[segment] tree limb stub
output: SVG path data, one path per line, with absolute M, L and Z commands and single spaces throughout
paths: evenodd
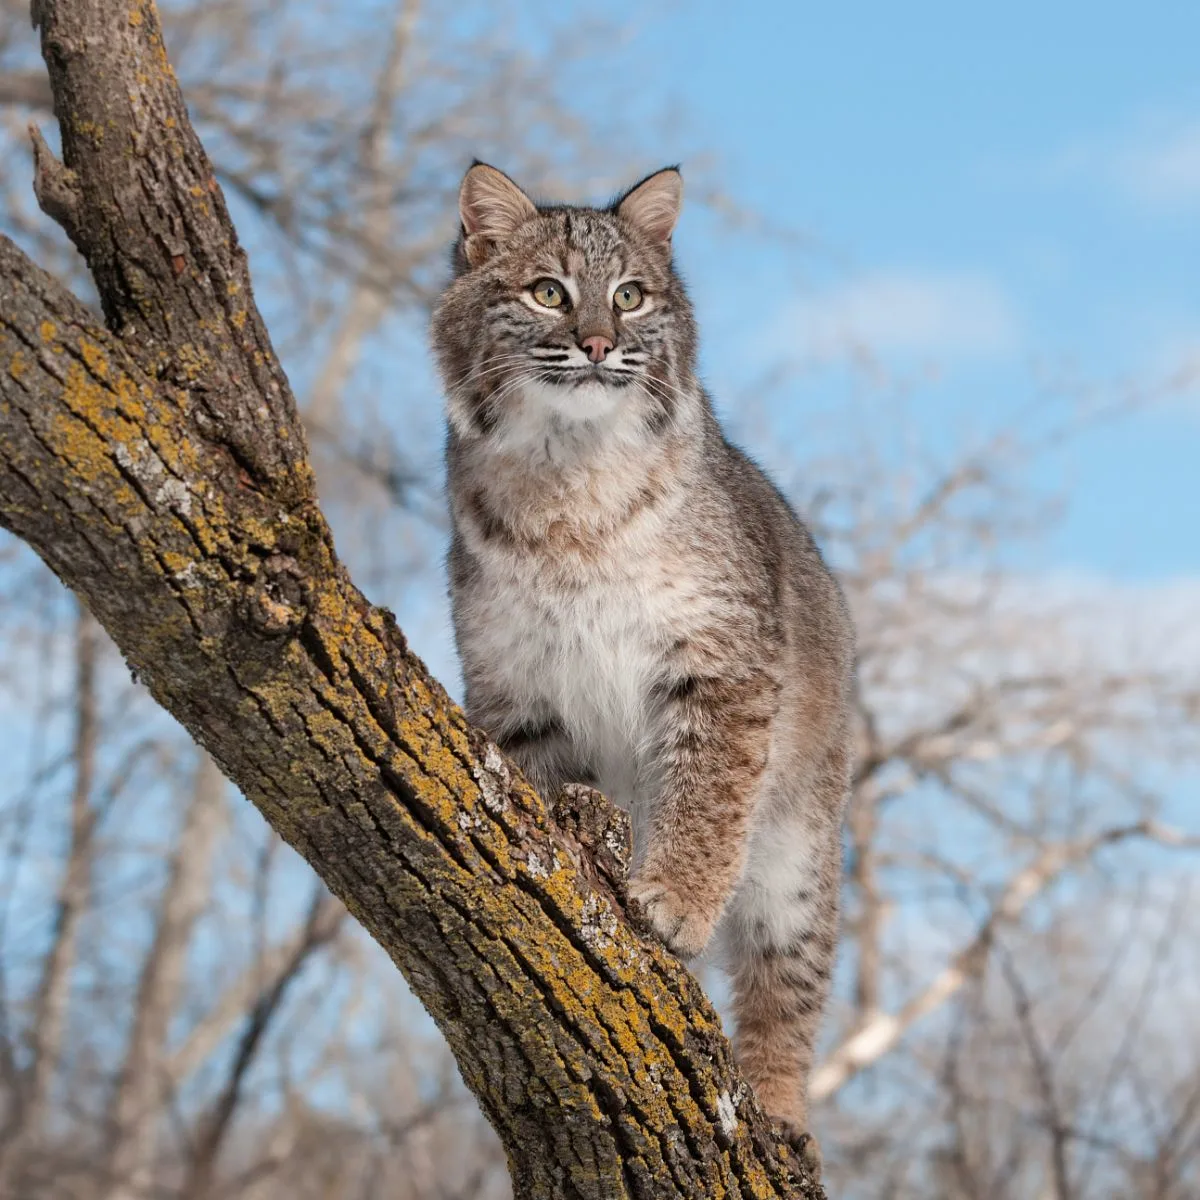
M 819 1197 L 741 1082 L 715 1012 L 689 973 L 625 922 L 620 903 L 620 824 L 602 798 L 581 793 L 559 801 L 565 827 L 429 676 L 386 610 L 369 604 L 348 579 L 319 508 L 294 400 L 253 301 L 244 257 L 168 63 L 154 6 L 141 0 L 42 0 L 35 7 L 61 131 L 63 164 L 41 158 L 49 211 L 62 208 L 97 283 L 108 328 L 8 241 L 0 237 L 0 523 L 28 542 L 94 612 L 157 700 L 177 717 L 393 958 L 446 1036 L 466 1080 L 505 1144 L 518 1197 Z

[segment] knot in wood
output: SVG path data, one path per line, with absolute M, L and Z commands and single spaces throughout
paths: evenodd
M 248 585 L 245 608 L 246 619 L 255 630 L 267 636 L 281 636 L 292 632 L 302 624 L 307 614 L 307 600 L 304 573 L 298 562 L 288 554 L 272 554 L 263 560 L 259 572 Z

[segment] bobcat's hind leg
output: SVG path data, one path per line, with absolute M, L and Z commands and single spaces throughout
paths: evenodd
M 762 827 L 752 843 L 748 865 L 723 929 L 725 963 L 731 978 L 735 1027 L 734 1047 L 738 1062 L 764 1108 L 814 1170 L 820 1170 L 820 1152 L 808 1129 L 807 1087 L 821 1014 L 827 998 L 836 951 L 840 873 L 840 831 L 827 820 L 814 829 L 801 816 Z

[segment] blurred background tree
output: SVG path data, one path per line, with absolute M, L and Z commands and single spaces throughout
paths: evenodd
M 680 259 L 694 270 L 710 371 L 735 434 L 768 464 L 815 527 L 844 580 L 860 626 L 859 760 L 848 821 L 845 940 L 814 1091 L 831 1195 L 849 1198 L 1192 1197 L 1200 1193 L 1200 1054 L 1195 805 L 1200 693 L 1193 582 L 1145 591 L 1044 567 L 1072 490 L 1059 478 L 1066 450 L 1194 394 L 1197 358 L 1189 348 L 1112 383 L 1061 361 L 1028 366 L 1009 405 L 921 408 L 946 380 L 888 348 L 928 350 L 930 326 L 946 320 L 976 346 L 1009 336 L 1009 314 L 978 283 L 856 274 L 842 251 L 796 227 L 797 199 L 747 200 L 728 140 L 673 112 L 671 82 L 690 68 L 663 57 L 661 29 L 693 29 L 712 14 L 668 5 L 640 16 L 658 35 L 568 4 L 173 0 L 162 5 L 169 47 L 252 261 L 259 301 L 306 412 L 327 510 L 357 580 L 390 608 L 440 677 L 455 684 L 441 571 L 440 400 L 426 358 L 423 322 L 444 274 L 459 175 L 472 157 L 490 158 L 545 195 L 598 198 L 664 159 L 686 158 L 690 206 Z M 0 542 L 0 1002 L 0 1194 L 23 1198 L 500 1197 L 509 1193 L 503 1160 L 432 1027 L 379 951 L 140 688 L 96 626 L 24 547 Z M 0 227 L 87 295 L 82 262 L 33 202 L 26 123 L 52 127 L 48 90 L 23 1 L 0 0 Z M 1162 515 L 1183 536 L 1187 500 Z M 742 88 L 733 74 L 710 78 L 710 90 Z

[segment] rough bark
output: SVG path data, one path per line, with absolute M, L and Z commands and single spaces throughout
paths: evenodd
M 446 1035 L 466 1081 L 505 1142 L 517 1197 L 786 1197 L 820 1195 L 765 1119 L 736 1072 L 716 1014 L 689 973 L 625 922 L 620 900 L 620 823 L 601 799 L 581 792 L 564 802 L 562 823 L 428 675 L 387 610 L 370 605 L 347 578 L 318 507 L 296 405 L 254 304 L 244 256 L 168 62 L 154 7 L 143 0 L 42 0 L 34 4 L 62 136 L 63 164 L 39 147 L 37 194 L 85 255 L 102 299 L 107 328 L 8 241 L 0 238 L 0 522 L 29 543 L 92 610 L 158 701 L 175 715 L 392 957 Z

